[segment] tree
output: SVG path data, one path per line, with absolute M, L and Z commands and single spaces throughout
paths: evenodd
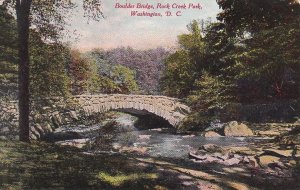
M 252 0 L 239 1 L 231 0 L 219 0 L 218 3 L 223 10 L 218 16 L 218 19 L 223 22 L 229 37 L 235 39 L 234 50 L 227 53 L 226 57 L 231 59 L 230 67 L 226 68 L 228 72 L 230 69 L 232 73 L 235 73 L 234 80 L 236 87 L 235 93 L 238 101 L 244 103 L 248 103 L 269 101 L 279 99 L 289 99 L 299 97 L 299 72 L 299 39 L 300 5 L 299 1 L 291 0 L 268 0 L 264 1 Z
M 168 57 L 165 62 L 166 66 L 164 73 L 164 75 L 161 80 L 161 83 L 163 91 L 166 95 L 172 96 L 180 98 L 184 98 L 189 95 L 193 87 L 196 78 L 201 76 L 201 73 L 205 66 L 204 58 L 205 52 L 205 44 L 198 22 L 194 20 L 187 27 L 190 33 L 184 34 L 178 36 L 178 42 L 181 48 Z
M 128 68 L 124 66 L 120 65 L 117 65 L 113 67 L 112 76 L 111 76 L 113 80 L 118 86 L 120 91 L 118 92 L 121 93 L 128 94 L 133 93 L 138 91 L 138 87 L 137 83 L 135 79 L 135 72 Z
M 81 56 L 81 53 L 77 50 L 72 50 L 71 53 L 71 58 L 69 66 L 69 72 L 71 79 L 72 93 L 75 94 L 81 94 L 88 91 L 88 87 L 89 83 L 88 79 L 90 78 L 92 72 L 90 63 L 88 59 Z
M 57 96 L 65 97 L 70 94 L 70 79 L 67 72 L 67 68 L 70 60 L 70 53 L 69 48 L 57 42 L 53 43 L 47 43 L 43 42 L 40 36 L 37 32 L 31 31 L 30 38 L 30 56 L 31 60 L 30 69 L 30 93 L 32 98 L 41 98 Z
M 17 47 L 16 40 L 17 36 L 16 31 L 16 22 L 13 16 L 9 14 L 6 5 L 0 5 L 0 97 L 10 98 L 14 99 L 17 94 Z
M 299 58 L 300 52 L 300 29 L 297 23 L 288 25 L 276 27 L 256 33 L 253 37 L 244 41 L 245 47 L 239 52 L 237 52 L 235 69 L 240 71 L 236 76 L 238 97 L 241 102 L 268 101 L 272 101 L 278 99 L 295 99 L 299 97 L 299 93 L 298 88 L 300 84 L 298 78 L 297 78 L 300 74 L 299 68 L 300 64 Z
M 164 95 L 180 98 L 185 98 L 190 92 L 193 86 L 193 85 L 195 78 L 196 72 L 196 67 L 191 60 L 189 56 L 187 51 L 183 50 L 178 50 L 167 58 L 165 62 L 166 68 L 164 71 L 164 75 L 161 79 L 161 87 Z
M 244 1 L 236 0 L 216 0 L 222 10 L 218 15 L 217 19 L 225 23 L 226 29 L 230 34 L 236 35 L 242 35 L 246 32 L 254 33 L 261 30 L 268 29 L 281 25 L 285 25 L 299 19 L 300 13 L 300 5 L 298 0 L 263 0 L 265 1 L 257 0 L 242 0 Z
M 92 57 L 97 61 L 97 63 L 101 68 L 101 74 L 105 75 L 109 75 L 108 71 L 111 69 L 107 65 L 121 65 L 126 67 L 134 71 L 135 71 L 135 78 L 138 82 L 139 90 L 144 94 L 159 94 L 160 92 L 159 85 L 159 81 L 162 76 L 162 73 L 165 68 L 163 62 L 165 58 L 170 54 L 164 48 L 160 48 L 145 50 L 137 50 L 130 47 L 124 48 L 126 47 L 116 48 L 117 49 L 107 50 L 95 49 L 88 53 Z
M 93 62 L 92 66 L 95 74 L 94 75 L 91 86 L 93 87 L 93 92 L 100 93 L 120 93 L 124 94 L 137 93 L 139 89 L 136 79 L 136 72 L 133 70 L 125 66 L 119 64 L 111 63 L 107 60 L 106 54 L 107 52 L 103 50 L 94 50 L 83 55 L 92 62 Z
M 29 96 L 30 98 L 29 89 L 29 34 L 30 20 L 29 18 L 30 14 L 31 0 L 16 0 L 17 25 L 18 33 L 18 37 L 19 59 L 19 92 L 18 96 L 19 104 L 19 128 L 20 132 L 19 139 L 22 141 L 29 142 L 29 103 Z
M 64 18 L 63 14 L 52 14 L 53 12 L 59 13 L 56 8 L 68 8 L 73 7 L 74 4 L 70 1 L 50 1 L 44 0 L 40 1 L 24 0 L 17 0 L 12 2 L 8 0 L 4 0 L 4 4 L 14 3 L 16 4 L 10 4 L 15 7 L 16 11 L 17 21 L 18 38 L 19 56 L 19 93 L 18 97 L 19 101 L 19 118 L 20 140 L 28 142 L 29 140 L 29 102 L 30 98 L 29 89 L 29 66 L 30 68 L 29 59 L 29 28 L 33 23 L 41 31 L 45 31 L 45 37 L 49 36 L 53 38 L 53 33 L 56 38 L 58 33 L 62 28 L 56 23 L 62 23 Z M 101 10 L 101 3 L 97 0 L 83 0 L 83 7 L 85 11 L 85 15 L 90 19 L 98 20 L 103 17 Z M 57 22 L 48 22 L 49 20 L 55 21 Z M 50 14 L 45 14 L 48 10 Z
M 210 74 L 206 71 L 204 71 L 201 76 L 201 78 L 197 79 L 194 84 L 194 87 L 190 94 L 187 98 L 187 103 L 192 107 L 192 112 L 188 118 L 187 123 L 195 129 L 202 130 L 203 126 L 207 126 L 211 122 L 215 120 L 219 119 L 218 112 L 224 108 L 228 103 L 232 101 L 232 95 L 230 91 L 231 89 L 228 82 L 221 77 L 218 77 Z

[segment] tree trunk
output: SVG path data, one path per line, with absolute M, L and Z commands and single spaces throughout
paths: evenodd
M 29 101 L 30 96 L 29 91 L 29 35 L 30 17 L 29 19 L 30 12 L 31 0 L 17 0 L 16 3 L 17 25 L 18 29 L 18 33 L 19 67 L 19 92 L 18 96 L 19 104 L 19 139 L 22 141 L 29 142 L 29 114 L 30 110 L 29 105 Z

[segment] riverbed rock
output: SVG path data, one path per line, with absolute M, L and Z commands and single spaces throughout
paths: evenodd
M 73 139 L 71 140 L 59 141 L 54 144 L 56 144 L 64 146 L 70 146 L 79 148 L 83 148 L 90 140 L 91 139 Z
M 300 118 L 298 118 L 294 123 L 294 124 L 299 125 L 300 125 Z
M 212 163 L 212 162 L 219 163 L 221 160 L 213 156 L 207 155 L 207 159 L 206 157 L 205 162 Z
M 185 181 L 181 183 L 183 185 L 181 186 L 188 187 L 194 185 L 194 182 L 190 181 Z
M 237 121 L 232 121 L 224 125 L 224 134 L 225 136 L 236 137 L 253 136 L 254 134 L 252 130 L 246 125 L 242 123 L 239 124 Z
M 10 131 L 9 127 L 3 127 L 1 128 L 0 129 L 1 134 L 2 133 L 6 133 Z
M 204 137 L 209 138 L 217 137 L 221 137 L 221 135 L 213 131 L 207 131 L 209 132 L 205 132 Z
M 39 139 L 41 135 L 34 127 L 31 127 L 30 129 L 30 133 L 32 133 L 36 138 L 34 139 Z
M 146 147 L 123 147 L 118 151 L 122 152 L 135 153 L 142 155 L 146 154 L 148 150 L 148 148 Z
M 268 167 L 269 164 L 278 163 L 280 159 L 279 157 L 273 156 L 266 155 L 258 157 L 259 163 L 260 166 L 263 167 Z
M 40 124 L 35 124 L 34 127 L 40 134 L 43 134 L 44 133 L 44 129 L 42 128 Z
M 279 136 L 280 134 L 280 132 L 271 130 L 267 130 L 269 131 L 258 131 L 258 135 L 263 136 L 271 136 L 269 137 Z
M 256 150 L 249 147 L 241 146 L 237 147 L 233 146 L 229 148 L 229 152 L 234 154 L 249 155 L 254 155 L 258 153 L 263 153 L 261 152 L 257 152 L 260 150 Z
M 296 145 L 294 149 L 294 157 L 298 159 L 300 159 L 300 145 Z
M 54 125 L 54 126 L 59 127 L 61 124 L 62 126 L 62 119 L 60 115 L 58 114 L 56 114 L 52 116 L 51 119 Z
M 290 135 L 285 135 L 280 137 L 279 139 L 279 143 L 282 145 L 299 145 L 300 143 L 300 134 L 292 134 Z
M 204 150 L 210 153 L 214 153 L 216 152 L 223 153 L 224 151 L 224 149 L 223 148 L 218 146 L 214 144 L 206 144 L 202 146 L 198 149 L 200 150 Z
M 249 159 L 249 165 L 254 168 L 260 167 L 259 166 L 258 162 L 255 156 L 247 156 L 246 160 L 245 158 L 244 161 L 248 161 Z
M 292 155 L 293 150 L 287 150 L 271 149 L 265 149 L 263 154 L 266 155 L 270 155 L 280 157 L 291 157 Z
M 201 153 L 200 155 L 193 152 L 189 152 L 189 157 L 190 159 L 201 160 L 206 160 L 207 158 L 207 154 L 202 155 Z
M 232 158 L 231 158 L 227 160 L 224 161 L 223 164 L 229 166 L 231 166 L 239 164 L 241 161 L 241 160 L 235 157 L 234 157 Z
M 47 124 L 43 125 L 43 128 L 45 133 L 49 133 L 53 132 L 53 128 L 51 127 L 49 123 L 45 123 Z
M 140 140 L 149 140 L 151 136 L 152 135 L 139 135 L 138 138 Z
M 69 114 L 70 117 L 75 120 L 78 120 L 78 117 L 75 111 L 70 111 Z

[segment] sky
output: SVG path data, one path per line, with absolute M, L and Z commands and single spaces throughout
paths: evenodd
M 219 8 L 215 0 L 102 0 L 102 10 L 106 18 L 100 20 L 99 22 L 93 21 L 87 22 L 87 19 L 82 17 L 83 11 L 79 5 L 78 9 L 74 10 L 69 20 L 70 24 L 69 30 L 76 30 L 76 33 L 79 34 L 79 38 L 76 42 L 72 40 L 72 47 L 82 51 L 86 51 L 94 48 L 111 49 L 123 46 L 129 46 L 138 49 L 149 49 L 159 47 L 171 48 L 176 46 L 177 35 L 188 32 L 186 26 L 194 19 L 205 19 L 209 17 L 214 19 L 219 11 Z M 199 3 L 203 9 L 194 8 L 196 9 L 157 9 L 157 3 L 165 4 L 168 3 L 172 6 L 175 2 L 178 5 L 182 5 L 185 3 L 188 8 L 190 2 L 196 5 Z M 153 5 L 154 9 L 135 9 L 115 8 L 116 3 L 123 4 L 130 3 L 136 6 L 136 3 L 140 3 Z M 131 12 L 136 10 L 140 12 L 144 11 L 149 12 L 158 12 L 162 13 L 163 17 L 130 16 Z M 181 11 L 182 16 L 164 16 L 166 11 L 171 11 L 174 15 L 177 11 Z M 82 2 L 81 0 L 77 0 L 78 2 Z
M 102 4 L 102 11 L 105 17 L 99 21 L 89 21 L 83 17 L 84 13 L 82 6 L 82 0 L 72 0 L 78 4 L 77 8 L 67 15 L 67 20 L 68 24 L 66 27 L 71 35 L 71 37 L 65 37 L 69 35 L 64 36 L 64 41 L 70 43 L 72 47 L 83 51 L 87 51 L 94 48 L 111 49 L 119 47 L 125 47 L 129 46 L 135 49 L 148 49 L 160 47 L 169 48 L 173 48 L 177 46 L 177 36 L 188 32 L 186 26 L 193 20 L 212 18 L 213 21 L 220 9 L 215 0 L 100 0 Z M 152 13 L 154 12 L 162 14 L 162 17 L 136 16 L 131 16 L 131 11 L 146 12 Z M 136 8 L 137 3 L 153 5 L 153 9 L 148 9 Z M 133 8 L 116 8 L 117 2 L 121 5 L 130 4 L 136 6 Z M 157 8 L 158 2 L 162 5 L 170 4 L 171 8 L 169 9 Z M 186 5 L 186 9 L 172 8 L 173 4 L 181 6 Z M 196 5 L 200 4 L 201 8 L 197 7 L 193 8 L 188 8 L 190 4 Z M 167 11 L 172 12 L 173 16 L 165 16 Z M 174 15 L 179 11 L 180 16 Z M 0 4 L 2 4 L 4 0 L 0 0 Z

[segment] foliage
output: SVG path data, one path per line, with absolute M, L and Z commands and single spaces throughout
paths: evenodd
M 161 87 L 165 95 L 170 96 L 181 98 L 185 97 L 189 94 L 193 84 L 195 76 L 195 65 L 191 61 L 187 51 L 183 50 L 178 50 L 173 54 L 168 57 L 165 62 L 166 66 L 166 68 L 164 72 L 164 75 L 161 80 Z
M 245 47 L 241 51 L 237 53 L 235 70 L 242 71 L 236 75 L 238 90 L 238 97 L 241 102 L 268 101 L 276 99 L 294 99 L 300 96 L 298 91 L 299 81 L 297 77 L 300 75 L 299 67 L 300 63 L 299 57 L 300 53 L 300 29 L 297 23 L 288 25 L 276 27 L 256 33 L 252 38 L 244 41 Z
M 212 76 L 212 75 L 205 71 L 200 78 L 195 81 L 194 89 L 187 98 L 187 102 L 191 107 L 193 111 L 190 117 L 187 121 L 188 124 L 194 126 L 194 128 L 207 124 L 217 119 L 218 119 L 218 111 L 222 109 L 226 106 L 228 102 L 230 102 L 232 98 L 231 93 L 227 90 L 231 89 L 228 83 L 221 78 Z
M 9 14 L 7 9 L 4 5 L 0 5 L 0 97 L 15 97 L 17 92 L 17 52 L 16 47 L 17 49 L 16 36 L 16 24 L 15 20 L 13 16 Z
M 133 93 L 138 91 L 138 86 L 135 79 L 135 72 L 128 68 L 124 66 L 120 65 L 111 65 L 97 56 L 94 56 L 89 53 L 85 54 L 80 53 L 77 49 L 71 52 L 71 60 L 69 68 L 70 75 L 72 80 L 72 88 L 73 94 L 92 93 L 122 93 L 126 94 Z
M 300 12 L 300 8 L 299 1 L 295 0 L 263 0 L 265 1 L 257 0 L 242 0 L 244 1 L 236 0 L 216 0 L 222 10 L 218 15 L 217 18 L 221 21 L 225 23 L 226 29 L 230 34 L 235 34 L 242 35 L 246 32 L 254 33 L 266 29 L 271 29 L 279 25 L 285 25 L 295 21 L 295 19 L 299 19 Z
M 183 34 L 178 36 L 178 42 L 181 48 L 168 57 L 165 62 L 166 68 L 164 72 L 164 76 L 161 81 L 161 86 L 164 93 L 169 96 L 175 96 L 173 97 L 183 98 L 190 94 L 194 84 L 195 79 L 200 76 L 199 69 L 201 70 L 203 62 L 202 62 L 204 54 L 204 43 L 203 39 L 198 22 L 194 20 L 188 27 L 190 34 Z
M 111 65 L 121 65 L 127 67 L 135 72 L 135 78 L 137 81 L 139 90 L 144 94 L 159 94 L 159 81 L 162 75 L 162 71 L 164 70 L 164 66 L 163 61 L 169 53 L 165 49 L 161 48 L 152 49 L 146 50 L 136 50 L 132 48 L 128 47 L 123 47 L 110 50 L 95 49 L 87 53 L 94 59 L 95 59 L 100 68 L 101 75 L 108 76 L 110 75 Z
M 82 57 L 80 52 L 77 50 L 72 50 L 71 53 L 71 57 L 69 65 L 69 72 L 71 80 L 72 92 L 74 94 L 81 94 L 86 92 L 90 89 L 88 89 L 89 83 L 88 79 L 91 78 L 93 79 L 93 77 L 90 77 L 92 72 L 95 70 L 92 70 L 91 63 L 87 58 Z
M 68 49 L 60 43 L 47 43 L 42 39 L 41 34 L 31 29 L 30 40 L 30 55 L 32 62 L 30 66 L 30 74 L 31 72 L 30 82 L 31 98 L 55 96 L 66 96 L 69 92 L 69 80 L 66 71 L 66 66 L 69 56 Z M 16 22 L 14 17 L 7 10 L 4 5 L 0 5 L 2 10 L 0 14 L 1 30 L 0 34 L 1 42 L 0 48 L 1 60 L 1 88 L 2 95 L 12 96 L 16 99 L 17 87 L 17 49 Z
M 223 10 L 217 17 L 224 22 L 226 31 L 230 37 L 235 39 L 235 47 L 232 51 L 227 53 L 226 57 L 232 60 L 231 65 L 225 70 L 232 73 L 234 78 L 233 82 L 236 86 L 235 95 L 238 102 L 245 103 L 263 102 L 286 99 L 291 99 L 299 97 L 299 77 L 299 50 L 300 39 L 299 35 L 300 3 L 292 0 L 276 1 L 266 0 L 268 1 L 217 1 Z
M 1 1 L 5 6 L 9 6 L 16 10 L 18 39 L 17 37 L 18 45 L 18 58 L 19 63 L 18 82 L 19 89 L 18 93 L 19 109 L 19 118 L 20 140 L 23 141 L 29 142 L 29 124 L 30 102 L 30 93 L 29 88 L 30 74 L 29 70 L 30 66 L 29 49 L 29 44 L 30 28 L 35 28 L 39 33 L 44 35 L 44 40 L 57 40 L 57 34 L 64 29 L 64 23 L 66 16 L 63 11 L 58 11 L 57 7 L 61 7 L 64 9 L 71 9 L 73 4 L 71 1 L 48 1 L 44 0 L 40 1 L 30 0 L 25 1 L 19 0 L 14 1 L 8 0 Z M 83 8 L 87 17 L 96 20 L 103 17 L 101 9 L 102 4 L 97 0 L 83 0 Z M 52 38 L 54 33 L 54 39 Z
M 209 122 L 218 117 L 218 113 L 229 103 L 243 103 L 241 104 L 265 103 L 280 100 L 299 99 L 299 79 L 300 29 L 299 25 L 300 13 L 300 4 L 291 0 L 278 1 L 280 0 L 253 1 L 247 0 L 243 1 L 231 0 L 219 0 L 218 3 L 222 9 L 218 16 L 219 21 L 214 23 L 209 23 L 200 32 L 198 23 L 194 21 L 188 26 L 190 33 L 178 36 L 180 48 L 165 60 L 166 67 L 162 83 L 164 94 L 186 99 L 188 103 L 192 106 L 193 112 L 187 120 L 187 124 L 198 127 Z
M 67 66 L 69 59 L 69 50 L 64 46 L 58 43 L 49 43 L 47 44 L 43 42 L 37 33 L 31 32 L 31 39 L 30 54 L 31 58 L 30 73 L 30 91 L 33 98 L 37 97 L 41 98 L 45 97 L 62 96 L 67 96 L 70 91 L 70 80 L 67 74 Z
M 111 77 L 114 82 L 118 85 L 120 93 L 124 93 L 127 94 L 138 91 L 138 86 L 135 80 L 135 72 L 128 68 L 124 66 L 120 65 L 115 65 L 113 68 Z

